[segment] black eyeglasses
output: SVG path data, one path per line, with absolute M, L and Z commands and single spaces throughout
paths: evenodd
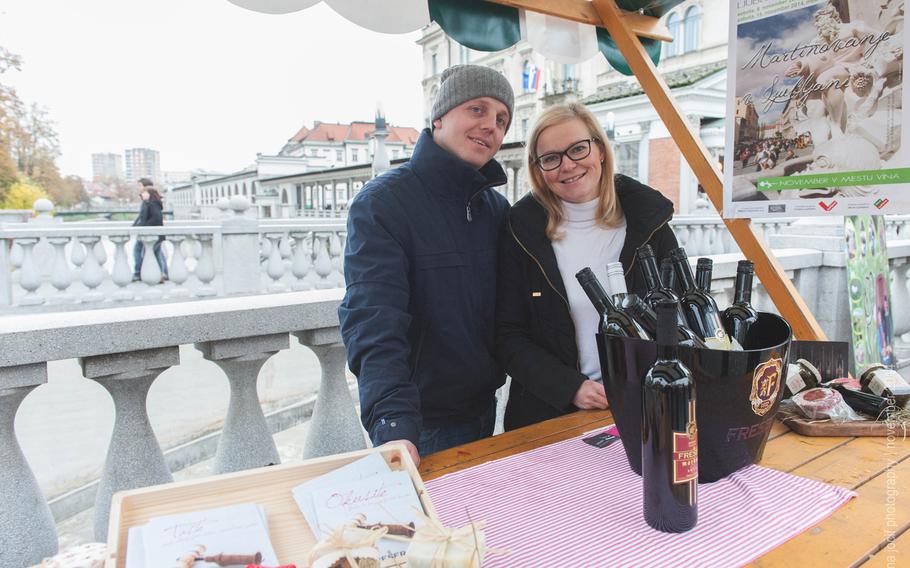
M 535 161 L 539 168 L 544 171 L 549 171 L 554 170 L 560 167 L 564 156 L 576 162 L 581 160 L 589 156 L 591 152 L 592 142 L 597 141 L 596 137 L 576 141 L 564 151 L 547 153 L 537 157 Z

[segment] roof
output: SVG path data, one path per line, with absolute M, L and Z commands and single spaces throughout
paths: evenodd
M 718 61 L 711 63 L 687 68 L 663 74 L 664 79 L 670 89 L 689 86 L 728 67 L 726 61 Z M 636 81 L 624 81 L 606 87 L 580 101 L 585 105 L 634 96 L 644 92 L 640 84 Z
M 316 122 L 312 130 L 303 125 L 289 141 L 293 143 L 310 142 L 333 142 L 356 141 L 368 141 L 371 137 L 375 127 L 373 122 L 356 121 L 349 124 Z M 402 142 L 408 145 L 415 145 L 419 135 L 419 131 L 411 127 L 401 127 L 388 125 L 389 135 L 386 142 Z

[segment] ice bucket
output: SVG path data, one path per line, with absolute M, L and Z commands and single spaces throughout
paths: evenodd
M 679 359 L 690 369 L 696 388 L 696 414 L 699 450 L 699 478 L 702 483 L 716 481 L 743 467 L 754 463 L 760 459 L 783 393 L 786 366 L 792 333 L 789 324 L 779 316 L 762 312 L 751 327 L 743 344 L 744 351 L 727 351 L 679 347 Z M 597 339 L 605 390 L 632 471 L 641 474 L 641 387 L 643 378 L 656 359 L 657 342 L 598 334 Z

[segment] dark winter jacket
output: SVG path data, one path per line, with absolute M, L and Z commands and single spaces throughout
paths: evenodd
M 139 215 L 133 222 L 133 226 L 163 226 L 163 203 L 159 200 L 155 200 L 149 199 L 142 202 Z
M 358 377 L 362 421 L 375 445 L 394 439 L 407 439 L 417 444 L 421 427 L 441 427 L 474 419 L 491 406 L 494 391 L 505 382 L 504 372 L 495 359 L 494 315 L 497 246 L 509 203 L 491 187 L 506 184 L 504 169 L 492 159 L 478 171 L 437 145 L 428 130 L 423 130 L 409 162 L 369 182 L 352 201 L 348 218 L 344 268 L 348 290 L 338 312 L 350 369 Z
M 577 410 L 571 401 L 586 377 L 580 372 L 574 324 L 571 318 L 565 286 L 560 274 L 552 244 L 546 235 L 547 215 L 542 205 L 530 193 L 515 204 L 509 212 L 507 226 L 500 247 L 497 306 L 497 358 L 512 378 L 505 420 L 506 429 L 512 429 L 555 417 Z M 672 202 L 655 190 L 629 177 L 618 174 L 615 178 L 616 191 L 626 219 L 626 235 L 620 258 L 626 274 L 627 287 L 631 293 L 645 293 L 645 285 L 635 257 L 636 250 L 645 244 L 651 244 L 659 260 L 678 245 L 669 223 L 673 213 Z

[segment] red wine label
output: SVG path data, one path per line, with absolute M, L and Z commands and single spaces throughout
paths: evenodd
M 692 420 L 690 421 L 686 432 L 673 431 L 673 483 L 677 484 L 682 483 L 686 483 L 697 479 L 698 475 L 698 462 L 697 429 L 694 417 L 694 409 L 693 407 L 691 415 Z M 694 407 L 694 402 L 691 406 Z
M 753 374 L 753 380 L 750 398 L 752 409 L 755 414 L 761 416 L 767 413 L 773 406 L 777 398 L 781 385 L 782 360 L 779 358 L 773 358 L 757 366 Z

